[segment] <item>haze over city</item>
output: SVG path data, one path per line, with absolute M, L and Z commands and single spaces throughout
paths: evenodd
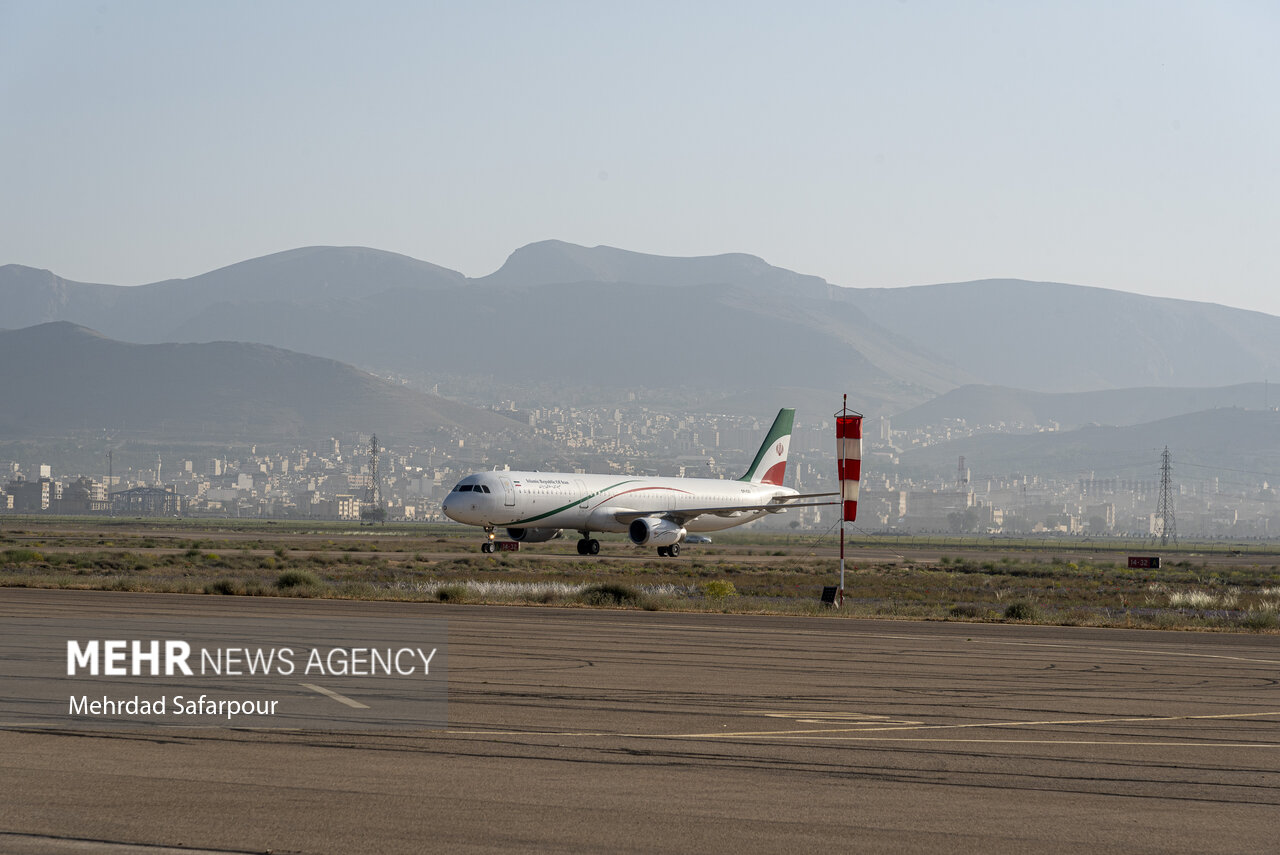
M 676 256 L 745 252 L 841 286 L 876 287 L 1007 277 L 1090 285 L 1280 313 L 1279 258 L 1267 245 L 1280 230 L 1280 121 L 1268 89 L 1280 75 L 1275 46 L 1280 10 L 1264 3 L 888 4 L 374 4 L 0 3 L 0 107 L 10 119 L 0 137 L 0 262 L 46 268 L 71 280 L 129 285 L 192 276 L 251 257 L 316 244 L 369 246 L 428 260 L 476 277 L 496 271 L 512 248 L 548 238 Z

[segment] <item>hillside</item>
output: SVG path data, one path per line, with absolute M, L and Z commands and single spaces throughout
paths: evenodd
M 474 280 L 477 284 L 522 287 L 580 282 L 595 282 L 684 287 L 703 285 L 734 284 L 750 290 L 804 296 L 824 295 L 829 283 L 816 276 L 804 275 L 770 265 L 758 257 L 740 253 L 698 257 L 672 257 L 652 255 L 604 246 L 589 248 L 551 239 L 516 249 L 497 272 Z
M 1232 481 L 1250 481 L 1254 476 L 1280 478 L 1280 411 L 1220 408 L 1122 427 L 1087 426 L 1076 430 L 1017 435 L 997 434 L 980 435 L 903 452 L 900 458 L 904 472 L 943 472 L 954 469 L 958 456 L 963 455 L 975 478 L 1022 473 L 1033 473 L 1066 480 L 1076 477 L 1123 477 L 1150 480 L 1158 477 L 1161 448 L 1169 446 L 1181 481 L 1204 480 L 1216 474 Z
M 141 343 L 249 341 L 330 358 L 427 385 L 440 381 L 452 396 L 481 403 L 496 399 L 618 400 L 638 391 L 650 402 L 714 402 L 743 395 L 772 395 L 799 388 L 833 396 L 844 391 L 868 415 L 900 413 L 958 387 L 977 383 L 1055 393 L 1157 386 L 1208 387 L 1240 384 L 1280 375 L 1280 318 L 1215 305 L 1158 299 L 1095 288 L 1004 280 L 892 289 L 847 289 L 740 254 L 679 258 L 545 240 L 514 251 L 500 270 L 475 280 L 433 264 L 378 250 L 348 247 L 309 247 L 246 261 L 196 277 L 132 287 L 66 282 L 50 272 L 12 265 L 0 268 L 0 300 L 9 328 L 62 320 L 93 327 L 111 338 Z
M 1048 392 L 1067 392 L 1150 386 L 1208 387 L 1253 382 L 1280 374 L 1280 317 L 1207 303 L 1149 297 L 1099 288 L 1016 280 L 986 280 L 972 282 L 902 288 L 848 290 L 847 296 L 880 325 L 942 354 L 964 372 L 991 384 Z
M 290 343 L 271 337 L 245 338 L 231 325 L 204 338 L 185 338 L 180 330 L 208 314 L 253 320 L 264 311 L 285 312 L 262 319 L 278 328 L 291 327 L 289 312 L 315 306 L 348 306 L 374 294 L 402 289 L 412 294 L 465 285 L 465 277 L 455 271 L 392 253 L 357 247 L 308 247 L 241 262 L 189 279 L 178 279 L 131 287 L 71 282 L 46 271 L 14 265 L 0 266 L 0 305 L 5 306 L 4 326 L 11 330 L 54 321 L 67 321 L 86 326 L 118 340 L 145 343 L 224 340 L 253 341 L 324 355 L 324 339 L 334 337 L 334 329 L 298 330 Z
M 467 432 L 525 430 L 503 417 L 395 385 L 338 362 L 262 345 L 230 342 L 140 345 L 118 342 L 71 323 L 57 322 L 0 334 L 0 436 L 17 437 L 106 430 L 128 434 L 226 438 L 240 436 L 258 439 L 318 438 L 350 431 L 408 438 L 443 429 Z
M 1117 426 L 1129 426 L 1208 409 L 1232 407 L 1264 408 L 1280 402 L 1280 389 L 1262 382 L 1210 388 L 1155 387 L 1070 393 L 1046 393 L 996 386 L 966 385 L 945 393 L 926 403 L 894 416 L 892 422 L 895 429 L 909 429 L 941 424 L 945 419 L 963 419 L 969 426 L 992 425 L 1015 431 L 1057 423 L 1061 429 L 1075 429 L 1091 424 Z

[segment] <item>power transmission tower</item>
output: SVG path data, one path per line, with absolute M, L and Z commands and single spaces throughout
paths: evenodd
M 1161 477 L 1161 487 L 1157 515 L 1161 522 L 1161 530 L 1160 539 L 1162 547 L 1171 541 L 1177 543 L 1176 521 L 1173 498 L 1171 475 L 1171 456 L 1167 445 L 1162 454 Z
M 370 480 L 361 512 L 361 521 L 371 524 L 385 521 L 387 512 L 382 503 L 382 495 L 378 462 L 379 449 L 378 440 L 375 433 L 371 439 L 369 448 L 370 460 Z

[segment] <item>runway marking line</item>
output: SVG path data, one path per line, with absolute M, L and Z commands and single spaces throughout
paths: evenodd
M 308 683 L 300 683 L 299 685 L 310 690 L 314 691 L 355 709 L 369 709 L 369 706 L 359 702 L 333 691 L 317 685 Z
M 1280 716 L 1280 711 L 1153 717 L 1135 717 L 1041 721 L 982 722 L 950 725 L 903 725 L 799 730 L 690 733 L 672 733 L 560 732 L 550 731 L 446 730 L 444 736 L 530 736 L 595 738 L 599 737 L 685 740 L 696 739 L 771 739 L 799 740 L 806 739 L 862 741 L 965 742 L 989 744 L 1112 745 L 1196 747 L 1280 748 L 1280 743 L 1266 742 L 1247 743 L 1096 740 L 930 738 L 926 737 L 853 735 L 893 732 L 958 729 L 1073 725 L 1238 719 Z
M 750 715 L 788 719 L 807 724 L 836 724 L 844 722 L 856 722 L 883 725 L 922 725 L 924 722 L 904 719 L 896 719 L 889 716 L 856 712 L 791 711 L 776 710 L 768 711 L 745 710 L 743 714 Z
M 793 730 L 789 731 L 752 731 L 732 733 L 718 733 L 686 734 L 688 738 L 763 737 L 794 737 L 830 733 L 940 730 L 953 729 L 1075 725 L 1177 721 L 1249 718 L 1280 716 L 1280 711 L 1265 712 L 1151 717 L 1147 716 L 1114 718 L 1058 720 L 1043 721 L 1035 720 L 933 725 L 916 724 L 912 725 L 883 725 L 867 727 Z
M 898 742 L 940 744 L 944 743 L 982 745 L 1046 745 L 1107 746 L 1199 748 L 1280 749 L 1280 743 L 1268 742 L 1246 743 L 1107 740 L 1055 740 L 1033 739 L 989 739 L 950 737 L 932 738 L 915 738 L 904 736 L 850 736 L 818 736 L 809 738 L 820 741 L 873 742 Z M 801 736 L 779 737 L 797 740 L 807 738 Z

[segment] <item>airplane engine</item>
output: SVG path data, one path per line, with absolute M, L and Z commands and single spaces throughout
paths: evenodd
M 514 541 L 525 543 L 538 543 L 548 541 L 561 535 L 561 530 L 553 528 L 507 528 L 506 533 Z
M 680 542 L 686 535 L 686 529 L 668 520 L 654 517 L 642 517 L 633 521 L 629 527 L 629 536 L 632 542 L 642 546 L 647 545 L 661 547 L 666 547 Z

